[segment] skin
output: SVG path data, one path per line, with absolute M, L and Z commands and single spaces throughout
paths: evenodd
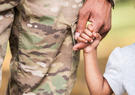
M 112 95 L 113 92 L 109 85 L 107 81 L 103 76 L 100 71 L 98 67 L 97 56 L 97 46 L 98 46 L 100 41 L 102 38 L 100 34 L 98 33 L 90 32 L 89 29 L 85 29 L 91 33 L 91 38 L 94 37 L 95 39 L 94 41 L 85 48 L 84 49 L 84 59 L 85 63 L 84 61 L 85 71 L 85 75 L 88 87 L 90 94 L 91 95 Z M 85 33 L 82 34 L 86 35 Z M 87 40 L 87 37 L 86 38 Z
M 82 8 L 79 13 L 79 19 L 76 32 L 79 32 L 80 34 L 80 36 L 79 37 L 75 37 L 78 42 L 73 48 L 75 50 L 85 49 L 84 50 L 84 55 L 85 75 L 88 87 L 90 94 L 91 95 L 111 95 L 113 92 L 109 85 L 107 81 L 103 76 L 100 71 L 98 67 L 97 56 L 97 47 L 102 38 L 104 38 L 110 29 L 111 27 L 111 4 L 105 0 L 87 0 Z M 86 25 L 87 21 L 89 21 L 93 24 L 89 24 L 86 30 Z
M 85 30 L 87 21 L 89 21 L 93 24 L 89 25 L 88 24 L 88 28 L 94 32 L 99 33 L 101 34 L 102 38 L 104 38 L 111 28 L 111 3 L 108 2 L 108 0 L 86 0 L 83 6 L 80 10 L 79 13 L 79 17 L 77 25 L 76 32 L 82 33 Z M 85 36 L 81 34 L 81 37 L 75 37 L 78 42 L 73 48 L 73 50 L 79 50 L 85 48 L 87 46 L 88 46 L 87 40 L 88 41 L 93 40 L 89 38 L 89 39 L 85 37 L 87 39 L 84 39 L 80 38 Z M 89 34 L 88 36 L 90 36 Z

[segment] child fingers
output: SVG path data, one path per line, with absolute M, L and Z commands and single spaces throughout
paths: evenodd
M 90 24 L 86 27 L 90 30 L 88 31 L 92 31 L 93 33 L 93 26 Z
M 90 42 L 93 42 L 93 39 L 91 38 L 86 34 L 85 33 L 81 33 L 80 37 L 81 37 L 86 40 Z
M 102 38 L 102 36 L 98 33 L 93 33 L 93 35 L 96 39 L 101 40 Z
M 86 30 L 85 28 L 84 33 L 90 37 L 92 37 L 92 32 L 87 29 Z
M 77 39 L 78 42 L 82 42 L 86 43 L 89 42 L 85 39 L 79 36 Z
M 75 33 L 75 40 L 77 40 L 77 39 L 80 35 L 82 33 L 76 32 Z

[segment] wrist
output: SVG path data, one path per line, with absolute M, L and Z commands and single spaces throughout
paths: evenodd
M 93 53 L 97 51 L 97 48 L 86 48 L 83 50 L 84 54 L 88 54 Z

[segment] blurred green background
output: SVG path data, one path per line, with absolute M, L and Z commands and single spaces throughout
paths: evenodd
M 106 39 L 103 39 L 99 46 L 98 51 L 98 57 L 100 70 L 101 70 L 103 74 L 104 70 L 104 69 L 107 62 L 108 57 L 112 50 L 116 47 L 121 47 L 135 43 L 135 0 L 116 0 L 116 3 L 115 8 L 112 13 L 112 28 L 111 30 L 105 38 Z M 77 76 L 77 80 L 72 92 L 71 95 L 89 95 L 89 94 L 86 83 L 85 84 L 84 72 L 83 59 L 83 55 L 81 51 L 80 62 L 80 64 L 78 70 Z M 0 89 L 0 95 L 4 95 L 4 93 L 6 90 L 6 88 L 9 76 L 9 65 L 11 57 L 10 51 L 8 46 L 7 52 L 6 59 L 5 57 L 3 68 L 3 76 L 2 87 Z

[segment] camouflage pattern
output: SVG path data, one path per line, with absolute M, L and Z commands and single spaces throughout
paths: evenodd
M 82 0 L 26 0 L 0 0 L 0 40 L 1 38 L 0 45 L 0 71 L 2 64 L 4 58 L 8 40 L 9 38 L 12 55 L 11 66 L 11 79 L 9 83 L 8 92 L 7 90 L 7 95 L 69 95 L 71 91 L 75 81 L 76 77 L 76 72 L 78 64 L 79 58 L 79 52 L 74 52 L 72 49 L 74 42 L 73 35 L 75 30 L 78 12 L 79 9 L 83 4 Z

